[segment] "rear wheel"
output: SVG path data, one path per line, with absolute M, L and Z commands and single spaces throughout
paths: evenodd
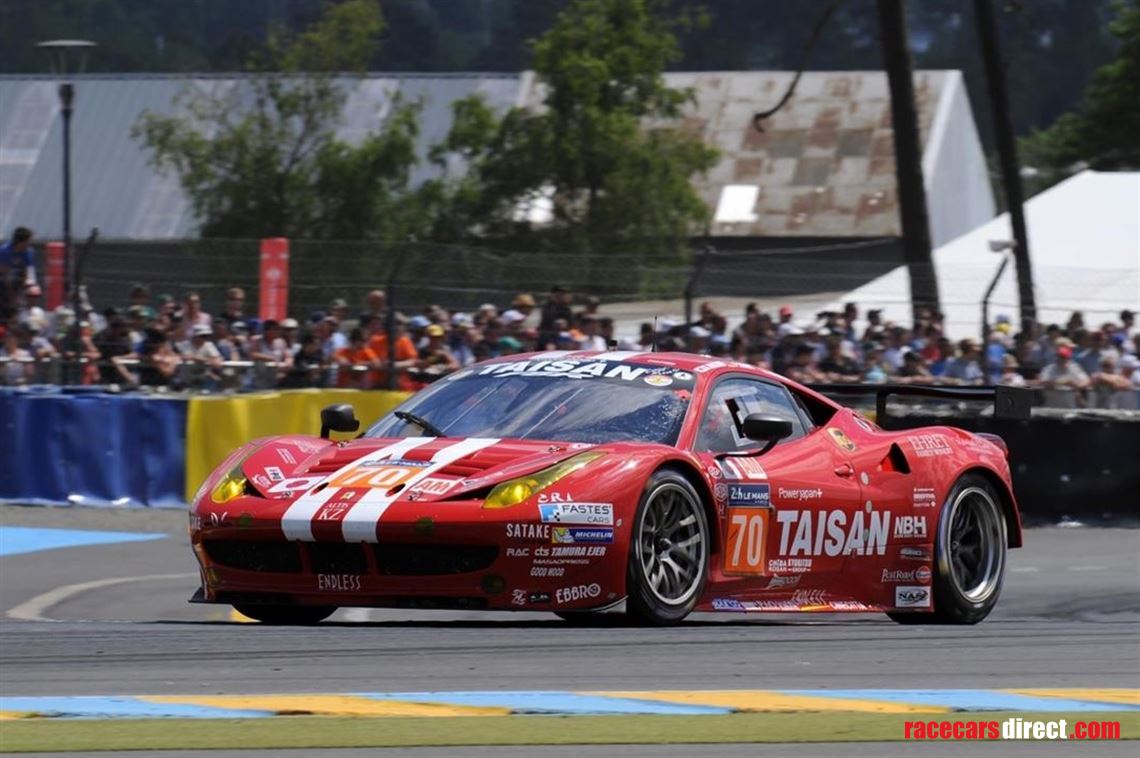
M 701 595 L 707 580 L 710 544 L 708 523 L 701 497 L 685 477 L 673 470 L 663 469 L 658 471 L 650 478 L 633 523 L 627 575 L 627 614 L 634 619 L 653 625 L 668 625 L 678 623 L 693 610 Z
M 967 474 L 958 480 L 940 514 L 936 544 L 933 578 L 934 613 L 893 612 L 887 615 L 903 624 L 975 624 L 985 618 L 996 604 L 1003 583 L 1008 543 L 1005 517 L 1001 507 L 999 495 L 987 480 L 975 474 Z
M 245 616 L 265 624 L 276 625 L 313 625 L 329 617 L 338 608 L 330 606 L 303 606 L 248 604 L 234 604 L 234 609 Z

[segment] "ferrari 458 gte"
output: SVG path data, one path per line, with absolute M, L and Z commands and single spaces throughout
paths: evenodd
M 688 354 L 616 352 L 549 352 L 506 357 L 471 366 L 428 387 L 348 441 L 330 441 L 329 432 L 355 432 L 359 425 L 348 405 L 324 410 L 321 437 L 293 435 L 256 440 L 236 451 L 205 481 L 190 507 L 190 533 L 202 578 L 194 601 L 232 605 L 245 615 L 270 623 L 315 623 L 344 606 L 547 611 L 584 623 L 603 610 L 623 610 L 632 621 L 672 625 L 693 612 L 884 612 L 899 622 L 975 624 L 991 611 L 1001 590 L 1008 548 L 1020 546 L 1022 538 L 1004 443 L 999 438 L 943 426 L 890 432 L 805 386 L 752 366 Z

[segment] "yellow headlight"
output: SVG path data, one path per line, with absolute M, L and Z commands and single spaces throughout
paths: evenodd
M 499 509 L 511 507 L 529 499 L 539 492 L 547 488 L 566 476 L 578 470 L 604 455 L 604 452 L 586 452 L 568 459 L 534 474 L 501 483 L 494 488 L 485 500 L 482 507 L 486 509 Z
M 216 485 L 212 492 L 211 497 L 214 503 L 220 504 L 228 502 L 244 494 L 246 490 L 247 481 L 242 471 L 242 464 L 239 463 Z

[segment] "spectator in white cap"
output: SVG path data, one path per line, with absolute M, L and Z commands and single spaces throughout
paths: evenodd
M 221 372 L 223 359 L 220 351 L 212 340 L 213 334 L 213 329 L 211 325 L 198 324 L 191 327 L 190 350 L 183 358 L 190 368 L 188 380 L 192 386 L 215 388 L 221 380 Z

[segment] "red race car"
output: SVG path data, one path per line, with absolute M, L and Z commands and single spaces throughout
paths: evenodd
M 342 606 L 549 611 L 579 622 L 624 602 L 625 614 L 648 624 L 676 624 L 693 611 L 758 612 L 885 612 L 899 622 L 977 623 L 991 611 L 1001 590 L 1007 552 L 1023 540 L 1004 445 L 999 438 L 940 426 L 892 433 L 807 387 L 749 365 L 682 353 L 550 352 L 499 358 L 460 371 L 418 393 L 349 442 L 330 441 L 329 431 L 354 432 L 359 425 L 348 405 L 323 410 L 321 437 L 295 435 L 255 440 L 231 455 L 203 484 L 190 507 L 190 534 L 203 582 L 193 601 L 231 605 L 247 616 L 269 623 L 315 623 Z

